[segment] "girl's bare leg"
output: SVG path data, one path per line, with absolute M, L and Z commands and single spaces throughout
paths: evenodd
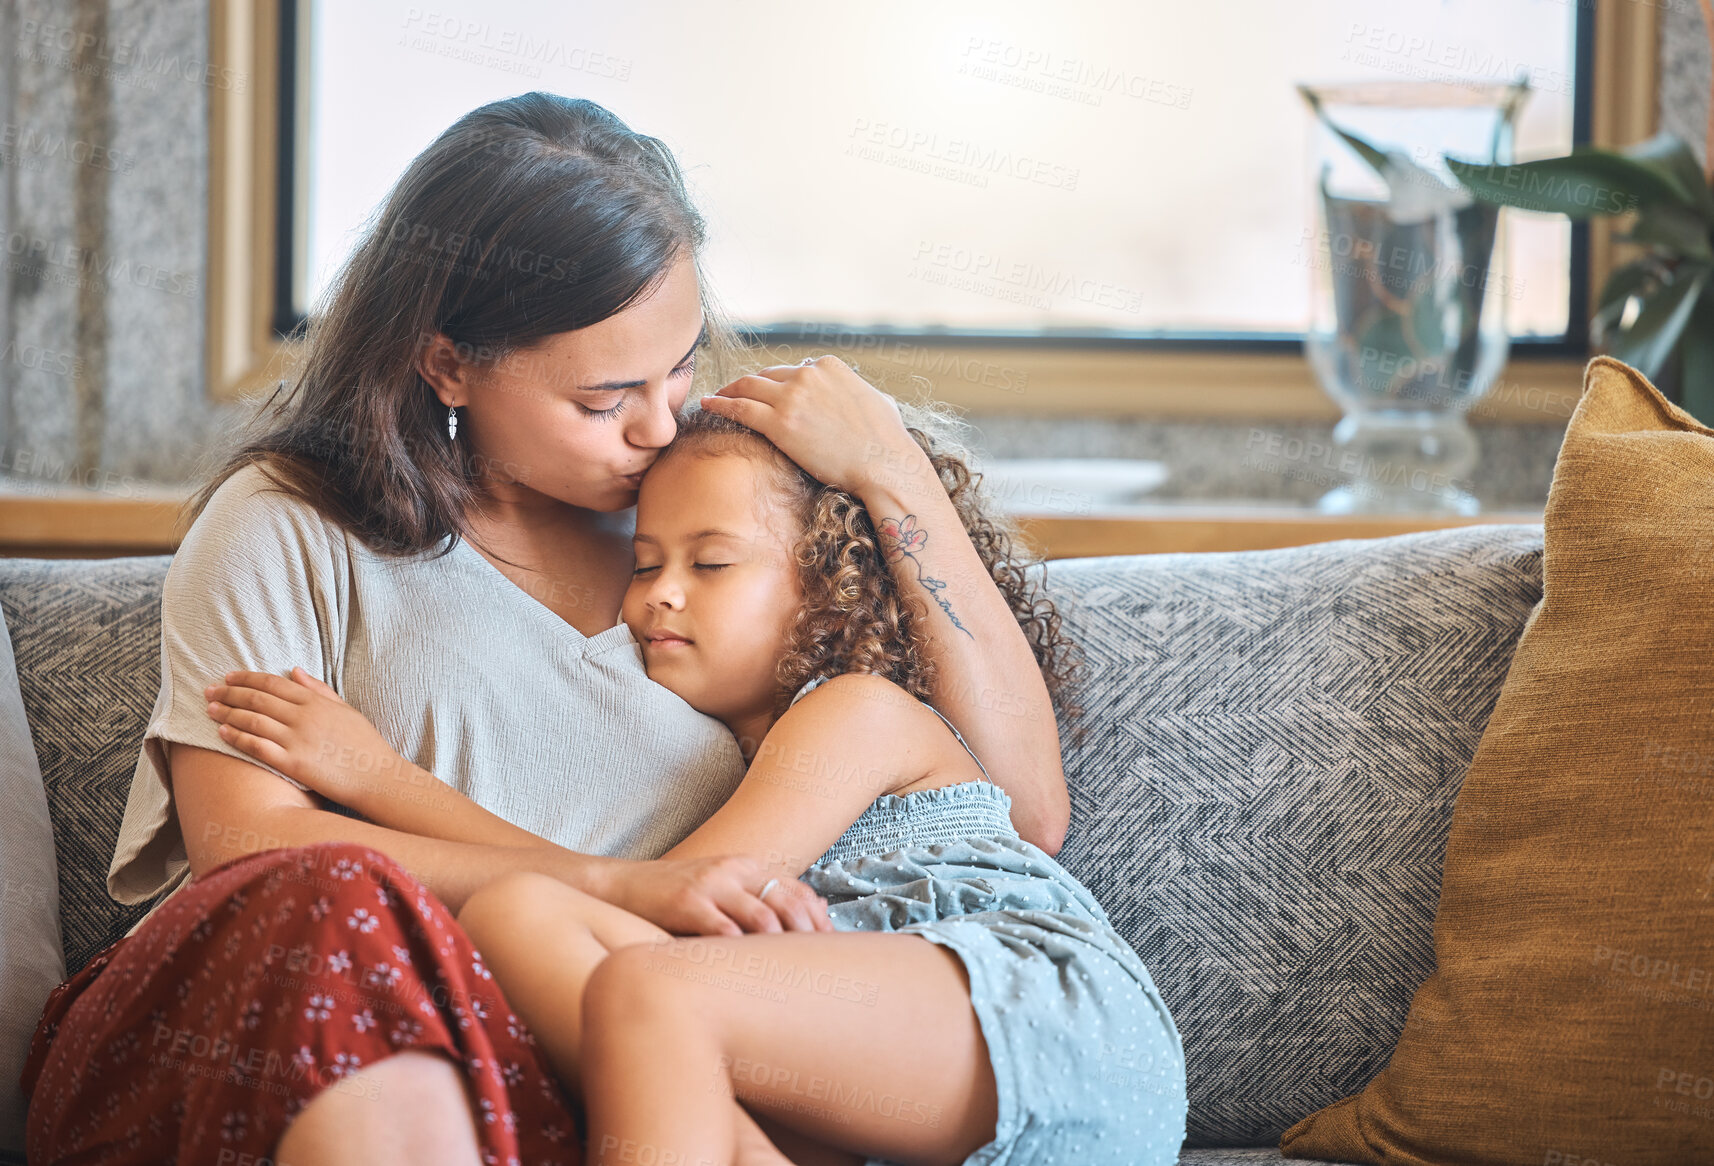
M 757 1114 L 836 1149 L 925 1166 L 958 1163 L 995 1137 L 997 1090 L 962 963 L 950 950 L 913 936 L 866 933 L 795 933 L 685 939 L 616 951 L 591 974 L 584 1001 L 584 1059 L 590 1070 L 585 1090 L 590 1166 L 650 1160 L 713 1166 L 734 1161 L 734 1095 Z
M 671 941 L 670 934 L 648 921 L 543 874 L 520 872 L 499 877 L 471 895 L 456 917 L 497 979 L 507 1000 L 539 1040 L 562 1084 L 571 1092 L 582 1095 L 583 992 L 591 974 L 614 950 L 635 944 L 658 945 Z M 784 1157 L 739 1103 L 729 1101 L 737 1160 L 756 1166 L 786 1166 L 800 1159 Z
M 614 948 L 668 937 L 668 933 L 648 921 L 570 887 L 546 874 L 522 872 L 500 876 L 473 893 L 455 916 L 500 984 L 503 994 L 543 1046 L 561 1083 L 574 1095 L 582 1094 L 578 1055 L 582 1042 L 581 994 L 591 972 Z
M 795 1166 L 864 1166 L 865 1155 L 828 1146 L 792 1129 L 783 1126 L 764 1115 L 754 1114 L 740 1106 L 740 1112 L 753 1121 L 763 1136 Z M 736 1161 L 742 1163 L 747 1161 L 741 1149 Z

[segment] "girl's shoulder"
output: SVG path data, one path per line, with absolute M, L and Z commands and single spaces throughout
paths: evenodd
M 869 673 L 852 672 L 808 681 L 796 694 L 781 723 L 792 717 L 800 731 L 808 720 L 829 737 L 867 753 L 882 745 L 894 761 L 922 767 L 924 774 L 935 772 L 973 773 L 981 766 L 959 736 L 934 708 L 887 677 Z
M 825 675 L 814 678 L 804 684 L 793 697 L 791 704 L 795 705 L 813 691 L 823 690 L 840 694 L 831 701 L 824 695 L 817 703 L 817 707 L 827 707 L 836 701 L 842 705 L 852 702 L 863 701 L 888 707 L 921 706 L 922 702 L 889 678 L 873 673 L 851 672 L 835 675 Z

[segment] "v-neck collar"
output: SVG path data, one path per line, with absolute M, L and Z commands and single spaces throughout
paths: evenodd
M 630 637 L 630 630 L 621 617 L 613 626 L 590 636 L 586 635 L 536 598 L 504 573 L 464 538 L 458 538 L 454 553 L 462 553 L 475 562 L 478 568 L 491 574 L 499 585 L 512 592 L 536 614 L 534 618 L 545 621 L 553 627 L 553 633 L 566 640 L 585 655 L 596 649 L 603 649 L 614 643 L 627 641 Z

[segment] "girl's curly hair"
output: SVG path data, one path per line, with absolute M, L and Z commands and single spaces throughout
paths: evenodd
M 925 606 L 916 597 L 901 595 L 887 552 L 863 503 L 856 496 L 816 480 L 757 432 L 729 418 L 693 407 L 680 416 L 677 435 L 661 456 L 691 453 L 707 456 L 748 455 L 770 465 L 782 512 L 797 518 L 801 532 L 793 550 L 805 603 L 789 628 L 787 646 L 777 665 L 776 715 L 783 712 L 798 689 L 811 678 L 861 671 L 885 676 L 926 702 L 936 680 L 936 662 L 929 656 Z M 1062 631 L 1060 614 L 1032 573 L 1042 561 L 1029 553 L 1015 523 L 994 507 L 969 466 L 969 453 L 955 435 L 965 423 L 942 404 L 897 401 L 909 434 L 929 458 L 975 548 L 1027 637 L 1057 713 L 1070 720 L 1085 713 L 1067 694 L 1083 667 L 1082 650 Z

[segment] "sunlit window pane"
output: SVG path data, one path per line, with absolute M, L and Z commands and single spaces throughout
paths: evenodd
M 708 267 L 727 305 L 752 326 L 802 321 L 964 331 L 1113 330 L 1130 333 L 1300 333 L 1307 321 L 1310 122 L 1293 86 L 1299 81 L 1437 77 L 1506 81 L 1527 73 L 1535 86 L 1518 122 L 1518 158 L 1564 152 L 1572 143 L 1574 4 L 1545 0 L 1227 0 L 1222 4 L 879 0 L 857 6 L 759 0 L 733 4 L 664 0 L 634 6 L 545 0 L 451 0 L 434 5 L 316 4 L 314 13 L 307 219 L 312 299 L 407 161 L 461 114 L 487 101 L 535 88 L 595 99 L 674 148 L 712 228 Z M 1562 219 L 1512 214 L 1513 334 L 1559 336 L 1567 326 L 1570 231 Z

